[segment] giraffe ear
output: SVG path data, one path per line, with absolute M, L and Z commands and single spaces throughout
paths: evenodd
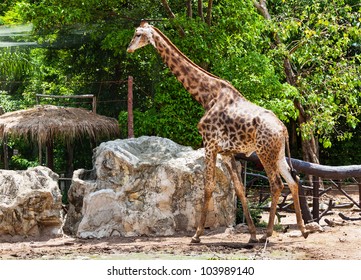
M 149 25 L 147 21 L 142 19 L 140 25 L 140 27 L 147 27 Z

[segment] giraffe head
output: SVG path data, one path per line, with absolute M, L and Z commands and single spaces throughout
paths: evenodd
M 127 52 L 131 53 L 138 49 L 147 45 L 150 43 L 150 44 L 154 45 L 153 34 L 153 30 L 151 26 L 146 21 L 142 21 L 140 25 L 135 31 L 135 33 L 127 49 Z

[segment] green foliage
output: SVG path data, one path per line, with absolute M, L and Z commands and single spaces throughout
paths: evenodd
M 297 113 L 292 101 L 299 95 L 297 89 L 291 86 L 287 83 L 282 84 L 271 62 L 265 55 L 259 53 L 251 52 L 246 56 L 242 57 L 237 56 L 233 56 L 226 60 L 222 60 L 216 69 L 217 72 L 222 73 L 224 77 L 232 83 L 248 99 L 261 106 L 271 110 L 278 115 L 281 120 L 286 122 L 290 119 L 296 119 Z
M 27 77 L 31 72 L 32 74 L 33 66 L 30 60 L 29 53 L 27 49 L 20 50 L 19 48 L 10 49 L 12 48 L 0 48 L 0 105 L 4 110 L 6 112 L 24 108 L 24 104 L 21 100 L 22 92 L 23 92 Z
M 6 112 L 14 111 L 20 108 L 21 108 L 22 104 L 19 100 L 19 97 L 17 96 L 15 97 L 11 95 L 4 91 L 0 91 L 0 107 Z
M 138 110 L 134 110 L 134 133 L 136 138 L 142 135 L 154 135 L 169 138 L 178 143 L 187 146 L 191 146 L 198 149 L 201 146 L 202 140 L 197 128 L 197 123 L 204 113 L 203 109 L 200 105 L 190 98 L 189 94 L 183 88 L 178 88 L 178 90 L 173 91 L 156 93 L 152 108 L 142 112 Z M 127 128 L 127 113 L 123 111 L 119 115 L 120 126 L 123 128 Z M 122 129 L 124 138 L 127 134 L 127 130 Z M 177 83 L 172 83 L 176 86 L 177 86 Z M 171 85 L 166 83 L 163 85 Z
M 361 53 L 361 21 L 360 17 L 361 7 L 353 1 L 335 0 L 330 2 L 325 0 L 311 1 L 307 4 L 299 1 L 277 1 L 270 1 L 269 7 L 274 7 L 274 12 L 278 18 L 278 34 L 290 53 L 293 68 L 298 78 L 298 89 L 301 94 L 299 98 L 306 109 L 310 120 L 301 127 L 302 136 L 306 138 L 313 134 L 318 136 L 324 148 L 330 147 L 335 140 L 346 140 L 354 132 L 360 117 L 361 82 L 359 78 L 361 71 L 360 57 Z
M 348 138 L 341 141 L 335 137 L 337 137 L 336 133 L 331 140 L 333 144 L 332 143 L 332 148 L 326 149 L 321 150 L 322 164 L 338 166 L 343 165 L 348 165 L 359 164 L 361 161 L 361 149 L 359 149 L 359 144 L 361 141 L 361 135 L 360 126 L 357 126 L 354 131 L 353 136 Z
M 9 81 L 14 80 L 20 79 L 29 74 L 33 70 L 32 65 L 29 60 L 29 54 L 25 51 L 21 51 L 20 49 L 0 48 L 0 79 Z
M 11 168 L 17 170 L 24 170 L 30 167 L 34 167 L 39 165 L 38 161 L 29 161 L 28 159 L 24 158 L 20 155 L 15 155 L 11 157 Z
M 248 204 L 248 208 L 252 219 L 255 225 L 258 226 L 260 225 L 262 214 L 263 211 L 260 205 L 249 203 Z M 236 225 L 237 224 L 243 223 L 245 219 L 244 217 L 242 205 L 239 200 L 237 203 L 236 221 Z
M 19 11 L 20 3 L 17 2 L 19 1 L 13 0 L 3 0 L 0 4 L 0 25 L 5 24 L 10 24 L 23 23 L 23 20 L 21 14 L 22 14 L 20 9 Z
M 29 143 L 24 139 L 18 138 L 14 138 L 10 137 L 7 139 L 8 151 L 9 161 L 9 165 L 10 169 L 19 170 L 24 170 L 29 167 L 33 167 L 39 165 L 39 162 L 37 158 L 37 149 L 35 148 Z M 1 162 L 1 167 L 3 162 Z M 14 151 L 17 150 L 17 153 Z

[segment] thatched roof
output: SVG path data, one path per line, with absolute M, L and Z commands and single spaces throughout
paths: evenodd
M 119 128 L 117 120 L 115 119 L 99 115 L 87 110 L 79 108 L 64 107 L 48 105 L 43 106 L 35 106 L 34 108 L 6 113 L 0 116 L 0 139 L 2 140 L 4 136 L 13 137 L 21 137 L 34 142 L 38 142 L 41 146 L 51 139 L 58 138 L 69 142 L 79 137 L 88 136 L 95 140 L 104 137 L 119 136 Z

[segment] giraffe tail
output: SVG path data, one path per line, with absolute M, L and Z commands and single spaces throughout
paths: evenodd
M 297 182 L 299 181 L 298 178 L 298 172 L 293 168 L 291 156 L 290 150 L 289 139 L 288 133 L 285 137 L 286 150 L 288 159 L 288 164 L 290 168 L 290 172 L 294 180 Z

